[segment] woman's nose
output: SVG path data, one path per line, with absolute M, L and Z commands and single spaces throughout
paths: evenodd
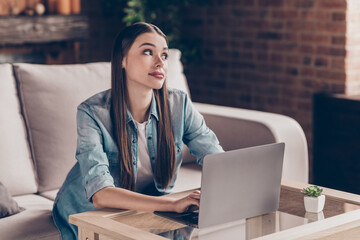
M 165 66 L 164 65 L 164 60 L 160 57 L 158 56 L 156 59 L 155 65 L 157 69 L 158 68 Z

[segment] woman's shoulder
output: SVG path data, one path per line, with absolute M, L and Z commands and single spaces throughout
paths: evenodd
M 185 91 L 178 89 L 172 88 L 168 88 L 168 93 L 169 97 L 178 97 L 187 98 L 187 94 L 188 95 Z
M 188 101 L 188 94 L 182 90 L 170 88 L 168 90 L 168 97 L 169 103 L 171 108 L 174 109 L 181 111 L 182 111 L 181 109 L 185 107 Z
M 82 106 L 93 107 L 108 108 L 111 104 L 111 89 L 109 89 L 95 94 L 90 97 L 84 101 L 78 106 L 80 107 Z

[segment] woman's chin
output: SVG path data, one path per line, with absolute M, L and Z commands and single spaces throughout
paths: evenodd
M 163 81 L 160 83 L 154 84 L 152 88 L 156 90 L 158 90 L 162 88 L 164 84 L 163 85 L 164 82 Z

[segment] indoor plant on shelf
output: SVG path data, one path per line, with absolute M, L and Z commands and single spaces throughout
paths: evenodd
M 305 211 L 310 212 L 317 213 L 322 211 L 325 203 L 325 195 L 323 195 L 321 194 L 323 190 L 317 186 L 310 186 L 306 188 L 305 188 L 300 192 L 305 195 L 304 198 Z

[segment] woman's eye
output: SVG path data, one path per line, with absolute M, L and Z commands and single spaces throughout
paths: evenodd
M 166 60 L 168 59 L 168 54 L 166 53 L 165 52 L 162 56 L 163 59 Z
M 152 51 L 149 49 L 145 50 L 144 49 L 144 54 L 147 55 L 152 55 Z

